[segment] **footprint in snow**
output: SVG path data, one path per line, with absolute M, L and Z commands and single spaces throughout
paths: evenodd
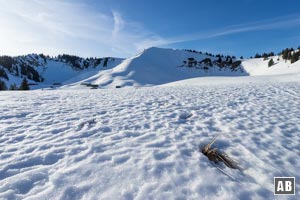
M 182 113 L 179 115 L 179 119 L 184 120 L 185 120 L 193 116 L 193 114 L 188 112 L 184 112 L 186 113 Z
M 78 129 L 76 130 L 80 130 L 84 128 L 82 127 L 88 126 L 86 127 L 90 128 L 96 124 L 97 123 L 95 119 L 92 119 L 82 122 L 78 125 Z
M 170 155 L 170 153 L 166 152 L 154 152 L 153 155 L 156 161 L 157 160 L 163 160 L 169 157 Z
M 126 156 L 117 156 L 119 157 L 115 156 L 112 158 L 113 163 L 118 165 L 122 164 L 126 162 L 130 159 L 130 156 L 124 155 Z

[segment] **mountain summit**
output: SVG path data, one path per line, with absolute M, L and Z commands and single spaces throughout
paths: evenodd
M 292 64 L 289 60 L 282 59 L 282 55 L 265 58 L 243 59 L 236 59 L 235 57 L 215 55 L 188 50 L 183 50 L 167 49 L 152 47 L 132 57 L 125 60 L 120 64 L 114 68 L 102 71 L 95 75 L 87 79 L 80 81 L 80 83 L 88 83 L 98 85 L 103 88 L 107 88 L 133 86 L 142 86 L 159 85 L 182 80 L 199 77 L 216 76 L 246 76 L 269 75 L 295 73 L 300 73 L 300 62 L 298 61 Z M 270 67 L 268 64 L 271 59 L 275 62 Z

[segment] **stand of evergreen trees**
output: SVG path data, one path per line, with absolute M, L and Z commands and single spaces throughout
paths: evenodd
M 237 71 L 242 62 L 239 60 L 233 60 L 232 57 L 228 56 L 223 60 L 221 56 L 217 56 L 218 59 L 212 61 L 211 58 L 206 58 L 200 61 L 197 61 L 195 58 L 191 57 L 186 59 L 188 60 L 183 60 L 183 65 L 179 66 L 180 67 L 187 67 L 191 68 L 194 67 L 198 69 L 202 69 L 207 70 L 214 65 L 220 68 L 228 68 L 232 70 L 233 71 Z
M 7 90 L 7 87 L 4 81 L 0 80 L 0 91 Z
M 288 60 L 292 61 L 290 62 L 293 63 L 299 60 L 300 56 L 300 48 L 299 46 L 297 51 L 296 51 L 292 48 L 287 48 L 283 50 L 282 50 L 281 54 L 283 59 Z
M 89 67 L 93 67 L 94 68 L 101 64 L 101 63 L 103 59 L 103 67 L 107 67 L 108 61 L 113 58 L 108 57 L 100 58 L 87 58 L 85 59 L 77 56 L 64 54 L 63 55 L 59 55 L 54 59 L 61 62 L 69 63 L 68 64 L 73 68 L 77 70 L 82 70 Z
M 30 90 L 29 84 L 27 79 L 25 78 L 24 77 L 21 83 L 20 87 L 17 87 L 17 86 L 14 82 L 11 86 L 10 84 L 9 90 Z M 5 82 L 0 79 L 0 91 L 6 90 L 8 89 L 5 83 Z
M 293 63 L 299 60 L 300 58 L 300 45 L 297 50 L 296 50 L 292 48 L 287 48 L 283 50 L 279 53 L 278 52 L 279 57 L 281 55 L 284 60 L 290 60 L 292 64 Z M 264 58 L 265 60 L 269 58 L 267 57 L 275 56 L 274 52 L 269 52 L 271 53 L 266 53 L 260 54 L 256 53 L 254 57 L 255 58 Z
M 267 57 L 275 56 L 275 53 L 273 52 L 269 52 L 271 53 L 265 53 L 261 54 L 257 53 L 255 54 L 254 58 L 264 58 L 265 60 L 269 58 Z
M 25 57 L 20 56 L 21 60 L 16 57 L 4 56 L 0 56 L 0 66 L 4 67 L 2 68 L 0 68 L 0 77 L 4 78 L 8 80 L 9 80 L 7 74 L 4 69 L 8 69 L 6 70 L 16 76 L 19 76 L 19 68 L 20 66 L 21 73 L 22 75 L 27 77 L 28 79 L 33 80 L 37 82 L 42 82 L 43 80 L 43 78 L 39 75 L 38 71 L 33 67 L 39 65 L 38 62 L 33 62 L 33 60 L 38 60 L 38 58 L 33 58 L 31 57 L 32 60 L 28 59 L 28 62 L 25 62 L 21 59 Z M 17 65 L 18 63 L 18 67 Z
M 230 59 L 233 60 L 231 59 L 236 59 L 236 57 L 234 56 L 219 54 L 214 54 L 206 52 L 199 51 L 190 49 L 182 49 L 185 51 L 193 53 L 203 54 L 207 56 L 222 58 L 226 58 L 226 60 Z M 241 56 L 241 59 L 243 59 L 243 56 Z

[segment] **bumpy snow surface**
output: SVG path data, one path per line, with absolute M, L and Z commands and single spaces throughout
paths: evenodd
M 174 86 L 139 88 L 90 90 L 65 90 L 14 92 L 2 92 L 0 98 L 0 199 L 142 199 L 274 199 L 273 190 L 273 176 L 296 176 L 296 195 L 282 198 L 300 199 L 300 189 L 300 82 L 251 82 L 228 85 Z M 213 164 L 199 151 L 199 147 L 207 143 L 218 134 L 217 142 L 213 145 L 239 162 L 242 171 L 226 168 L 224 164 Z

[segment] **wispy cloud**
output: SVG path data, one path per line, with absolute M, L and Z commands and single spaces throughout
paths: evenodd
M 216 37 L 220 36 L 233 34 L 238 33 L 254 31 L 268 30 L 272 30 L 286 28 L 295 27 L 295 26 L 299 27 L 300 25 L 300 16 L 298 15 L 292 15 L 288 16 L 278 17 L 276 18 L 259 21 L 258 22 L 245 24 L 232 26 L 227 27 L 225 30 L 218 32 L 212 35 L 211 37 Z
M 268 19 L 259 21 L 252 23 L 241 24 L 228 26 L 221 29 L 213 30 L 211 30 L 204 32 L 193 33 L 179 36 L 172 37 L 167 39 L 165 39 L 159 44 L 157 45 L 168 45 L 176 43 L 186 42 L 191 41 L 207 39 L 220 37 L 222 36 L 231 35 L 239 33 L 253 32 L 256 31 L 271 30 L 282 29 L 287 28 L 300 27 L 300 15 L 290 15 L 288 16 L 284 16 L 271 19 Z
M 226 36 L 241 33 L 253 32 L 257 31 L 270 30 L 283 29 L 287 28 L 300 27 L 300 15 L 290 15 L 286 16 L 283 16 L 275 18 L 258 21 L 257 22 L 241 24 L 228 26 L 220 29 L 210 30 L 205 31 L 201 32 L 191 33 L 167 38 L 157 37 L 153 37 L 148 40 L 146 39 L 136 44 L 136 49 L 142 49 L 146 47 L 157 46 L 169 46 L 176 43 L 180 43 L 192 41 L 202 40 L 221 37 L 222 36 Z
M 123 18 L 122 18 L 120 13 L 116 11 L 112 11 L 114 22 L 114 28 L 112 33 L 113 37 L 117 37 L 120 33 L 120 32 L 124 27 L 124 22 Z
M 121 13 L 115 10 L 105 13 L 101 13 L 95 10 L 83 3 L 74 3 L 74 1 L 62 0 L 28 0 L 24 1 L 20 0 L 11 0 L 13 1 L 0 0 L 0 41 L 1 45 L 0 54 L 23 54 L 31 52 L 42 52 L 50 54 L 64 53 L 71 53 L 86 56 L 106 56 L 110 55 L 121 56 L 126 56 L 134 54 L 138 49 L 136 44 L 142 43 L 150 38 L 159 38 L 159 36 L 147 30 L 139 23 L 124 19 Z
M 0 0 L 0 54 L 24 54 L 32 52 L 41 52 L 54 55 L 61 53 L 66 53 L 75 54 L 83 56 L 127 56 L 132 55 L 141 50 L 153 46 L 170 46 L 175 43 L 180 43 L 189 41 L 200 40 L 254 31 L 282 29 L 300 26 L 300 15 L 293 15 L 264 20 L 253 23 L 234 25 L 214 30 L 209 30 L 202 32 L 197 32 L 165 38 L 154 32 L 144 27 L 141 23 L 127 19 L 119 10 L 113 10 L 104 12 L 94 9 L 82 1 L 60 0 L 9 0 Z

